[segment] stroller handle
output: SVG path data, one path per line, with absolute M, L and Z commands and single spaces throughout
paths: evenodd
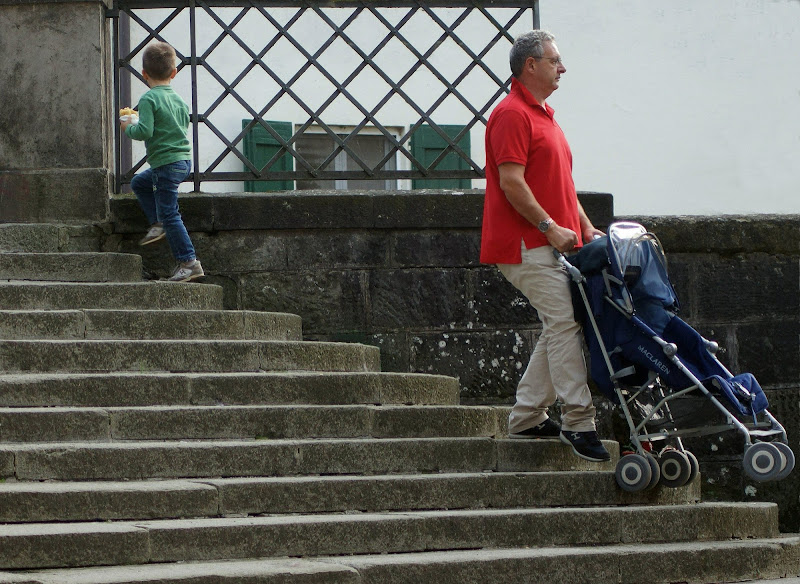
M 555 248 L 553 250 L 553 254 L 556 259 L 575 282 L 579 283 L 584 281 L 584 278 L 579 269 L 570 263 L 564 254 Z

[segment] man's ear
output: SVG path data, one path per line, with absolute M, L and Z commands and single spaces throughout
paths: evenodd
M 177 68 L 173 68 L 172 72 L 170 76 L 170 80 L 174 79 L 177 73 Z

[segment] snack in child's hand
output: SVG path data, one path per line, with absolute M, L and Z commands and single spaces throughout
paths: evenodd
M 128 122 L 132 124 L 137 124 L 139 119 L 137 111 L 129 107 L 124 108 L 120 109 L 120 118 L 119 118 L 121 122 Z

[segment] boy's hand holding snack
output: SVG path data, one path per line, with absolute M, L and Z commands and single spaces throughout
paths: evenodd
M 119 115 L 120 123 L 123 133 L 129 125 L 138 123 L 138 112 L 130 107 L 125 107 L 120 110 Z

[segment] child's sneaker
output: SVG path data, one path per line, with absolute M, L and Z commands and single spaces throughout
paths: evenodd
M 191 260 L 193 261 L 179 263 L 172 275 L 168 280 L 172 282 L 186 282 L 200 278 L 205 275 L 199 260 Z
M 165 232 L 163 227 L 161 223 L 154 223 L 150 228 L 146 235 L 139 241 L 139 245 L 143 246 L 154 243 L 161 240 L 165 238 Z

